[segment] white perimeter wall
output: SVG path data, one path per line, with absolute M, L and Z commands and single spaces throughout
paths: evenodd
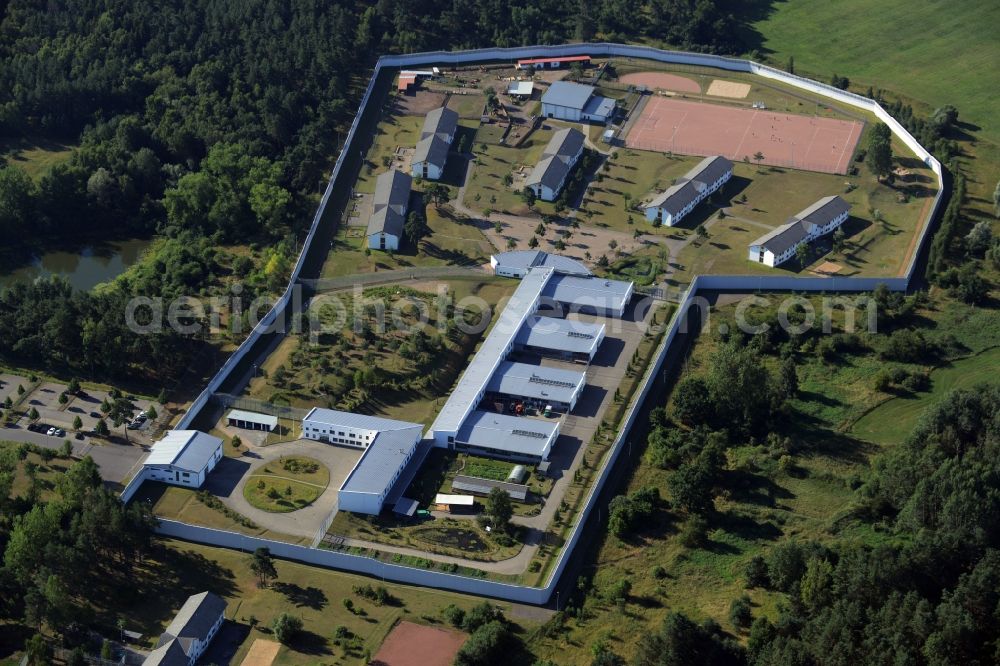
M 633 425 L 638 405 L 642 404 L 676 334 L 678 324 L 699 289 L 730 290 L 861 292 L 885 283 L 892 290 L 905 291 L 912 280 L 918 255 L 929 237 L 929 223 L 940 206 L 944 188 L 941 164 L 874 100 L 746 60 L 709 55 L 660 50 L 644 46 L 599 43 L 493 49 L 386 56 L 378 61 L 361 103 L 361 111 L 368 104 L 381 69 L 436 64 L 460 64 L 490 60 L 507 61 L 526 58 L 589 55 L 593 57 L 639 58 L 669 63 L 711 67 L 760 75 L 874 114 L 891 128 L 892 132 L 930 167 L 937 177 L 938 190 L 920 232 L 919 241 L 902 278 L 791 277 L 785 276 L 699 276 L 694 279 L 624 420 L 623 425 L 603 465 L 554 568 L 543 588 L 530 588 L 383 563 L 376 560 L 277 542 L 170 521 L 161 521 L 159 531 L 163 534 L 231 548 L 269 547 L 278 556 L 398 581 L 537 604 L 547 603 L 581 535 L 580 525 L 584 524 L 593 508 L 592 500 L 601 491 Z M 187 428 L 214 393 L 256 341 L 287 309 L 304 261 L 346 156 L 355 146 L 356 132 L 362 113 L 355 118 L 313 221 L 285 293 L 212 379 L 175 428 Z M 123 490 L 122 499 L 128 501 L 141 481 L 141 473 Z

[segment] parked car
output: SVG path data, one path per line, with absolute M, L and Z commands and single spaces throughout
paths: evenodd
M 60 437 L 65 437 L 66 434 L 65 430 L 61 429 L 62 428 L 57 428 L 55 431 L 55 436 Z
M 55 436 L 57 429 L 54 427 L 50 427 L 45 433 L 49 436 Z

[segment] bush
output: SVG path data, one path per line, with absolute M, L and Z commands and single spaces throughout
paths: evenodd
M 729 610 L 729 619 L 734 626 L 745 629 L 749 627 L 753 620 L 750 598 L 745 594 L 740 597 L 732 601 Z
M 708 524 L 704 517 L 695 515 L 688 518 L 683 524 L 680 531 L 679 536 L 682 545 L 689 548 L 695 548 L 704 544 L 707 540 Z
M 667 573 L 664 567 L 660 565 L 654 567 L 652 574 L 655 580 L 661 580 L 666 577 Z
M 452 626 L 458 628 L 462 627 L 465 620 L 466 612 L 452 603 L 443 609 L 442 614 L 445 620 Z
M 757 587 L 766 588 L 770 585 L 770 581 L 767 563 L 762 555 L 755 555 L 747 564 L 745 569 L 746 583 L 746 588 L 755 588 Z
M 272 627 L 275 636 L 281 644 L 289 645 L 297 636 L 301 631 L 303 624 L 301 618 L 287 613 L 283 613 L 274 620 Z

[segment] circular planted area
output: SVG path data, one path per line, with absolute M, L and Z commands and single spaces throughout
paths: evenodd
M 265 511 L 278 513 L 295 511 L 311 504 L 321 495 L 329 484 L 330 474 L 328 468 L 317 460 L 302 456 L 290 456 L 269 462 L 253 470 L 249 476 L 243 490 L 245 499 L 254 507 Z

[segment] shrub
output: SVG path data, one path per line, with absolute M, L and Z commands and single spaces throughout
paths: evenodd
M 753 619 L 750 598 L 745 594 L 740 597 L 732 601 L 729 610 L 729 619 L 734 626 L 741 628 L 748 628 L 751 624 Z
M 442 614 L 446 621 L 452 626 L 458 628 L 463 626 L 466 614 L 464 610 L 452 604 L 451 604 L 443 609 Z
M 703 545 L 707 539 L 708 524 L 704 517 L 693 515 L 684 522 L 679 533 L 679 538 L 683 546 L 690 548 L 694 548 Z
M 762 555 L 755 555 L 747 564 L 745 569 L 746 583 L 746 588 L 754 588 L 758 587 L 765 588 L 769 587 L 770 581 L 767 563 Z
M 283 613 L 274 620 L 272 629 L 276 638 L 283 644 L 288 645 L 294 640 L 301 631 L 303 625 L 301 618 L 287 613 Z

